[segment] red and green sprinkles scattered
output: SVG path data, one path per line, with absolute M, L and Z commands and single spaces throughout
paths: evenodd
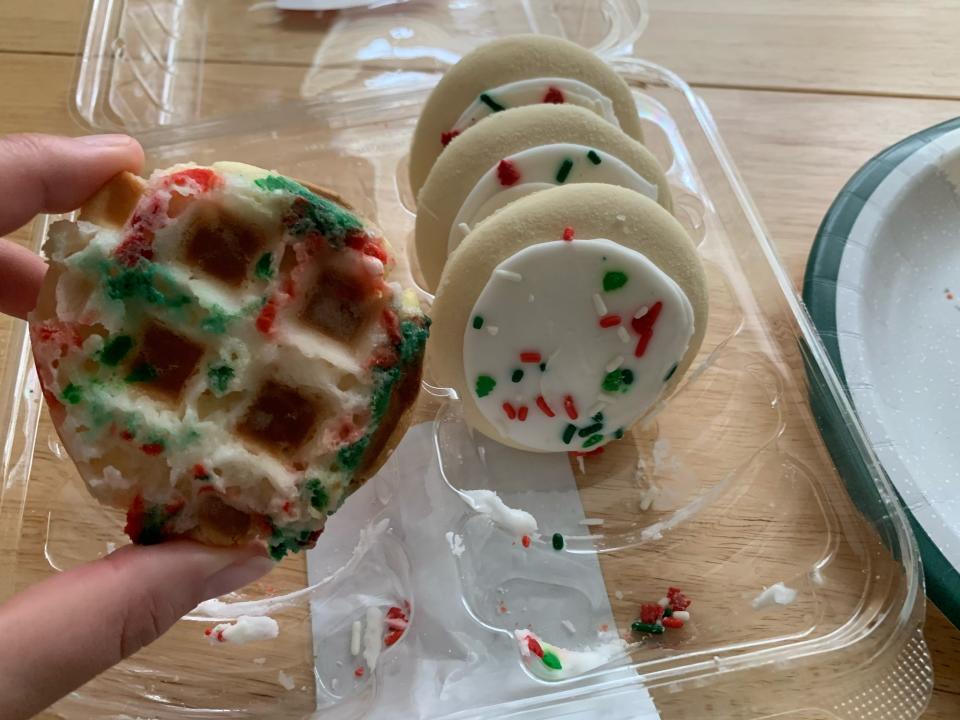
M 666 596 L 656 603 L 643 603 L 640 607 L 639 617 L 631 624 L 631 630 L 636 633 L 658 635 L 664 633 L 665 629 L 680 629 L 691 619 L 688 611 L 691 601 L 678 587 L 669 587 Z

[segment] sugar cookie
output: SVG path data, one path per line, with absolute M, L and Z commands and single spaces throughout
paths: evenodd
M 534 104 L 572 104 L 586 107 L 639 141 L 643 139 L 639 119 L 629 87 L 615 71 L 590 51 L 563 39 L 539 35 L 515 35 L 491 42 L 466 55 L 443 76 L 427 100 L 415 131 L 410 154 L 409 178 L 414 195 L 418 193 L 436 159 L 451 140 L 477 122 L 505 109 Z
M 449 258 L 436 294 L 431 359 L 439 382 L 458 391 L 467 423 L 504 444 L 528 450 L 590 452 L 617 438 L 678 383 L 699 349 L 707 323 L 707 292 L 704 272 L 694 245 L 678 222 L 652 199 L 631 190 L 603 184 L 581 184 L 548 189 L 513 202 L 478 225 Z
M 127 174 L 118 177 L 83 209 L 80 222 L 55 222 L 45 247 L 51 265 L 30 323 L 36 364 L 52 416 L 64 444 L 95 498 L 128 511 L 126 531 L 134 541 L 145 544 L 183 535 L 216 544 L 230 544 L 261 536 L 275 557 L 313 545 L 329 514 L 377 467 L 402 430 L 404 414 L 416 398 L 428 323 L 412 293 L 391 280 L 392 252 L 384 240 L 351 211 L 283 176 L 238 163 L 217 163 L 210 167 L 183 165 L 155 173 L 148 182 Z
M 465 132 L 454 147 L 440 155 L 419 195 L 416 228 L 417 257 L 428 289 L 435 289 L 447 257 L 458 245 L 468 230 L 500 207 L 518 198 L 555 185 L 594 182 L 619 185 L 648 195 L 670 211 L 672 204 L 666 177 L 655 159 L 646 148 L 588 110 L 570 105 L 553 106 L 533 105 L 499 113 Z

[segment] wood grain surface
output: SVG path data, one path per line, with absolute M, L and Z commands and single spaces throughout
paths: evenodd
M 954 31 L 960 24 L 960 4 L 930 0 L 908 2 L 752 0 L 650 0 L 651 22 L 637 46 L 638 54 L 673 69 L 694 85 L 711 110 L 793 282 L 798 286 L 818 223 L 843 182 L 872 155 L 906 135 L 960 114 L 960 75 Z M 69 108 L 87 4 L 71 0 L 50 0 L 40 3 L 0 0 L 0 134 L 25 131 L 77 134 L 83 130 Z M 930 720 L 960 718 L 960 633 L 929 603 L 923 632 L 932 652 L 936 679 L 933 699 L 923 718 Z M 271 51 L 281 52 L 279 63 L 251 65 L 244 72 L 257 83 L 278 88 L 278 97 L 296 97 L 309 50 L 334 19 L 330 15 L 317 19 L 299 41 Z M 219 27 L 209 50 L 225 66 L 262 60 L 260 38 L 231 37 L 229 21 Z M 812 516 L 807 531 L 767 542 L 764 562 L 789 563 L 797 553 L 814 553 L 823 529 Z M 609 587 L 641 588 L 671 581 L 615 557 L 604 562 Z M 758 674 L 755 680 L 716 701 L 715 710 L 746 708 L 745 696 L 758 708 L 778 690 Z M 584 481 L 581 494 L 589 512 L 616 519 L 615 487 L 593 487 Z M 812 469 L 824 462 L 820 445 L 801 436 L 786 438 L 792 457 Z M 689 718 L 681 696 L 658 690 L 655 694 L 666 718 Z M 45 447 L 38 452 L 39 487 L 57 487 L 56 464 Z M 275 587 L 294 586 L 303 579 L 301 566 L 288 564 L 270 578 Z M 737 551 L 739 527 L 710 527 L 719 544 Z M 213 75 L 211 106 L 230 100 L 229 67 L 220 86 Z M 618 623 L 635 611 L 635 597 L 629 596 L 622 606 L 613 603 Z M 27 517 L 23 534 L 40 536 L 45 517 Z M 27 572 L 17 578 L 18 587 L 43 575 L 45 565 L 39 556 L 34 574 Z M 782 413 L 805 414 L 801 398 L 787 398 Z M 709 574 L 712 569 L 692 552 L 690 574 Z M 849 572 L 852 583 L 859 567 L 852 557 L 837 563 L 839 573 Z M 309 658 L 309 642 L 288 649 L 290 658 Z M 69 495 L 48 498 L 53 509 L 69 507 Z M 264 686 L 250 690 L 257 698 L 271 695 L 277 688 Z M 773 489 L 757 491 L 757 514 L 763 514 L 761 503 Z M 610 452 L 610 466 L 634 460 Z M 7 338 L 13 323 L 3 318 L 0 333 Z M 800 707 L 790 718 L 817 718 Z M 842 498 L 837 498 L 838 513 L 851 512 Z M 203 668 L 186 665 L 183 672 L 207 672 Z M 749 588 L 753 578 L 731 579 Z

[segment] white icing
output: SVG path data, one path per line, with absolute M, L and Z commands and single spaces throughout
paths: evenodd
M 582 650 L 571 650 L 559 647 L 546 642 L 529 630 L 515 630 L 514 634 L 524 663 L 538 677 L 548 680 L 558 680 L 577 676 L 606 664 L 626 652 L 627 644 L 621 639 L 617 637 L 595 647 Z M 552 652 L 560 661 L 560 669 L 551 668 L 529 649 L 528 638 L 534 638 L 545 652 Z
M 382 650 L 384 614 L 380 607 L 373 606 L 366 609 L 366 624 L 363 635 L 363 657 L 371 672 L 375 670 L 377 662 Z
M 291 676 L 280 670 L 278 673 L 278 682 L 284 689 L 288 691 L 293 690 L 295 686 L 295 682 Z
M 250 616 L 244 615 L 237 618 L 235 623 L 222 623 L 215 626 L 209 637 L 211 644 L 229 643 L 239 645 L 258 641 L 274 639 L 279 636 L 279 625 L 271 616 Z
M 447 541 L 451 552 L 456 558 L 462 556 L 465 551 L 465 545 L 464 547 L 462 536 L 451 531 L 447 531 L 445 535 Z
M 535 518 L 528 512 L 508 507 L 495 492 L 489 490 L 481 489 L 480 490 L 460 491 L 462 495 L 476 512 L 487 515 L 493 523 L 514 535 L 531 535 L 537 531 L 538 526 Z
M 505 109 L 542 103 L 548 91 L 553 87 L 562 93 L 564 103 L 580 106 L 592 111 L 619 129 L 620 125 L 615 113 L 612 101 L 593 87 L 581 81 L 567 78 L 548 77 L 526 79 L 508 83 L 491 88 L 482 93 Z M 460 132 L 465 130 L 495 111 L 478 96 L 461 115 L 451 129 Z
M 753 609 L 758 610 L 775 604 L 780 605 L 787 605 L 792 603 L 796 598 L 797 594 L 796 590 L 788 587 L 781 581 L 765 589 L 753 599 L 752 604 Z
M 658 399 L 674 364 L 682 360 L 694 331 L 693 306 L 679 286 L 642 254 L 606 239 L 543 242 L 526 247 L 502 262 L 497 268 L 522 275 L 522 282 L 507 281 L 495 271 L 476 301 L 464 332 L 464 369 L 469 390 L 483 416 L 506 437 L 521 447 L 541 451 L 583 451 L 599 447 L 614 438 L 617 430 L 629 428 Z M 635 355 L 641 337 L 632 323 L 642 323 L 633 317 L 640 307 L 652 308 L 661 302 L 652 335 L 641 358 Z M 625 360 L 614 372 L 633 381 L 612 391 L 603 387 L 608 365 L 622 356 Z M 603 276 L 612 270 L 627 275 L 626 285 L 610 291 L 603 291 Z M 595 298 L 599 293 L 605 312 L 622 318 L 619 327 L 602 327 Z M 482 398 L 477 393 L 477 380 L 481 375 L 495 379 L 496 385 Z M 602 427 L 580 436 L 579 432 L 597 424 L 587 411 L 602 406 Z M 474 317 L 500 328 L 496 337 L 474 328 Z M 542 372 L 538 362 L 521 361 L 522 352 L 538 352 L 546 365 Z M 565 409 L 565 397 L 570 396 L 578 418 L 571 419 Z M 555 416 L 549 417 L 536 403 L 540 395 Z M 568 443 L 562 438 L 571 423 L 578 429 Z M 522 380 L 512 382 L 514 371 L 523 370 Z M 505 410 L 505 402 L 517 415 L 511 420 Z M 530 292 L 536 296 L 534 304 L 527 301 Z
M 351 635 L 350 648 L 351 656 L 355 656 L 359 655 L 361 649 L 362 631 L 363 626 L 361 620 L 356 620 L 352 622 L 351 631 Z
M 593 183 L 604 183 L 631 189 L 656 200 L 658 196 L 658 188 L 617 157 L 584 145 L 569 143 L 556 143 L 529 148 L 506 158 L 516 169 L 519 179 L 514 185 L 504 186 L 500 181 L 497 163 L 484 174 L 467 196 L 451 226 L 448 236 L 448 254 L 452 253 L 472 227 L 510 202 L 538 191 L 562 184 Z M 572 166 L 562 182 L 556 177 L 565 160 L 572 160 Z M 591 151 L 599 162 L 595 162 L 587 156 Z

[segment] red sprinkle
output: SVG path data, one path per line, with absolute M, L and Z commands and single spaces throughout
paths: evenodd
M 288 514 L 291 512 L 292 508 L 292 502 L 288 500 L 284 502 L 283 507 L 282 505 L 283 512 Z
M 527 535 L 523 535 L 521 539 L 522 546 L 525 548 L 529 548 L 531 541 L 530 537 Z
M 277 315 L 277 304 L 275 299 L 271 298 L 262 308 L 256 320 L 256 328 L 262 333 L 268 335 L 270 334 Z
M 664 612 L 664 608 L 657 603 L 643 603 L 640 607 L 640 619 L 642 623 L 652 624 L 660 620 Z
M 125 430 L 120 433 L 120 438 L 126 441 L 130 441 L 133 440 L 134 436 L 131 432 Z
M 398 318 L 395 312 L 389 308 L 384 308 L 381 315 L 381 321 L 386 331 L 391 343 L 395 345 L 402 341 L 402 336 L 400 330 Z
M 202 464 L 195 464 L 193 471 L 195 479 L 202 480 L 209 479 L 209 475 L 205 468 Z
M 384 639 L 384 645 L 388 647 L 396 643 L 402 635 L 404 631 L 402 629 L 398 629 L 392 631 L 388 633 Z
M 388 260 L 388 256 L 384 248 L 377 242 L 378 238 L 372 237 L 364 232 L 353 232 L 347 236 L 345 243 L 348 247 L 361 253 L 375 258 L 386 264 Z
M 118 262 L 125 267 L 133 267 L 137 265 L 141 259 L 152 260 L 153 256 L 152 239 L 140 231 L 135 230 L 115 248 L 114 254 Z
M 574 230 L 571 226 L 564 227 L 562 238 L 565 241 L 572 241 L 574 238 Z
M 445 147 L 456 137 L 460 134 L 460 130 L 450 130 L 452 131 L 441 132 L 441 142 L 443 147 Z
M 548 417 L 555 417 L 555 413 L 549 406 L 541 395 L 536 397 L 536 404 L 539 409 Z
M 619 315 L 610 314 L 600 318 L 599 322 L 600 328 L 608 328 L 618 326 L 621 324 L 621 319 Z
M 517 415 L 517 419 L 522 422 L 526 420 L 528 415 L 528 407 L 524 405 L 518 408 Z
M 541 353 L 534 351 L 525 351 L 520 353 L 520 361 L 523 363 L 537 363 L 537 364 L 541 362 Z
M 216 632 L 216 639 L 221 642 L 225 642 L 225 640 L 223 636 L 223 631 L 221 630 Z
M 362 666 L 358 666 L 354 671 L 354 675 L 358 678 L 362 678 L 364 674 L 364 669 Z
M 684 622 L 678 618 L 672 617 L 664 617 L 661 622 L 662 625 L 667 628 L 678 629 L 684 627 Z
M 543 658 L 544 652 L 541 646 L 537 640 L 530 636 L 528 636 L 527 641 L 528 649 L 535 655 L 540 658 Z
M 207 636 L 208 637 L 212 635 L 212 628 L 206 628 L 204 632 L 205 636 Z
M 672 610 L 677 611 L 683 611 L 687 609 L 691 603 L 691 601 L 679 588 L 673 587 L 668 587 L 667 597 L 670 603 Z
M 655 324 L 662 309 L 662 301 L 657 301 L 649 310 L 646 314 L 639 318 L 632 318 L 631 325 L 634 331 L 640 336 L 635 352 L 635 357 L 643 357 L 649 343 L 653 336 L 653 329 Z
M 402 609 L 396 606 L 392 606 L 387 612 L 386 615 L 386 619 L 406 619 L 406 615 Z
M 516 419 L 517 413 L 514 407 L 508 402 L 503 402 L 502 408 L 505 413 L 510 420 Z
M 565 102 L 564 96 L 561 90 L 551 85 L 547 90 L 542 101 L 544 103 L 561 104 Z
M 567 415 L 571 420 L 576 420 L 578 417 L 578 413 L 574 403 L 573 399 L 570 395 L 564 396 L 564 408 Z
M 201 191 L 207 191 L 219 183 L 219 178 L 213 170 L 208 168 L 190 168 L 173 174 L 164 179 L 164 183 L 167 187 L 177 184 L 184 184 L 184 180 L 190 179 L 199 186 Z
M 507 159 L 502 159 L 497 166 L 497 175 L 502 186 L 511 186 L 520 180 L 520 174 L 513 162 Z
M 164 449 L 164 445 L 161 443 L 147 443 L 140 446 L 142 452 L 146 454 L 151 456 L 155 456 L 161 454 Z

